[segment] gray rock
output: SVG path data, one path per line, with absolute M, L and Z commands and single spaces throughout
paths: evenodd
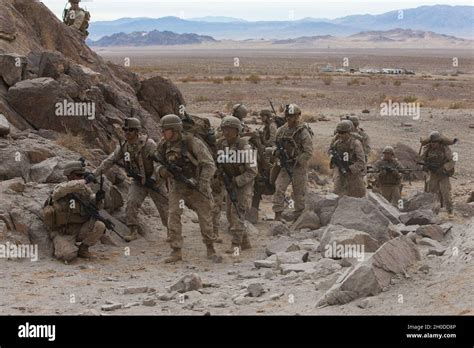
M 394 224 L 399 224 L 400 222 L 399 217 L 400 219 L 400 211 L 396 208 L 381 195 L 370 190 L 369 190 L 367 194 L 368 199 L 373 203 L 374 203 L 377 208 Z
M 319 300 L 317 304 L 319 306 L 327 304 L 331 305 L 342 304 L 349 302 L 355 299 L 378 294 L 389 286 L 391 278 L 397 274 L 401 274 L 405 275 L 408 267 L 420 259 L 420 255 L 415 245 L 409 239 L 404 236 L 400 236 L 387 242 L 383 245 L 367 260 L 356 265 L 349 269 L 348 273 L 340 277 L 337 281 Z
M 284 264 L 296 263 L 307 262 L 309 258 L 309 252 L 302 250 L 298 250 L 300 251 L 286 252 L 280 252 L 276 254 L 277 264 L 277 265 Z
M 314 272 L 312 272 L 312 278 L 315 279 L 319 279 L 335 273 L 336 272 L 342 269 L 342 266 L 336 261 L 331 259 L 325 258 L 323 258 L 315 263 L 314 270 Z
M 408 212 L 422 209 L 426 209 L 431 210 L 435 213 L 438 213 L 440 209 L 440 204 L 438 199 L 434 193 L 429 193 L 421 191 L 415 191 L 407 197 L 404 201 L 404 205 L 402 211 L 404 212 Z
M 51 182 L 57 183 L 61 182 L 61 178 L 63 177 L 62 172 L 62 168 L 59 167 L 58 159 L 54 158 L 50 158 L 38 163 L 33 165 L 30 169 L 30 179 L 35 182 L 40 183 L 53 183 Z
M 119 303 L 112 303 L 104 305 L 101 307 L 102 311 L 113 311 L 124 308 L 123 307 L 123 304 Z
M 272 268 L 277 266 L 277 264 L 276 260 L 271 260 L 265 259 L 267 260 L 258 260 L 254 261 L 254 264 L 256 268 Z
M 0 114 L 0 137 L 6 137 L 10 132 L 10 125 L 8 121 L 4 115 L 2 114 Z
M 168 288 L 168 292 L 176 291 L 180 293 L 183 293 L 194 290 L 197 290 L 203 287 L 203 285 L 201 279 L 198 274 L 194 273 L 183 276 L 177 283 Z
M 335 225 L 339 225 L 351 229 L 368 233 L 373 238 L 377 241 L 380 245 L 390 239 L 387 229 L 390 222 L 388 218 L 377 209 L 375 205 L 366 198 L 357 198 L 344 196 L 339 199 L 337 207 L 331 219 L 330 224 Z
M 284 223 L 279 221 L 273 221 L 275 222 L 270 222 L 269 231 L 272 236 L 284 235 L 288 235 L 290 232 L 289 228 L 288 228 L 287 224 Z
M 281 274 L 285 275 L 291 273 L 289 272 L 293 272 L 300 273 L 298 272 L 314 273 L 316 263 L 314 262 L 305 262 L 307 263 L 289 264 L 281 264 L 280 266 Z
M 411 225 L 407 226 L 403 224 L 399 224 L 396 226 L 399 231 L 404 235 L 406 235 L 411 232 L 414 232 L 418 229 L 419 225 Z
M 328 225 L 325 230 L 321 239 L 320 247 L 319 249 L 323 257 L 337 258 L 341 258 L 344 253 L 350 248 L 354 253 L 373 252 L 378 249 L 379 245 L 378 241 L 373 238 L 367 233 L 334 225 Z
M 441 219 L 431 210 L 423 209 L 412 211 L 401 215 L 400 218 L 401 222 L 407 225 L 422 225 L 437 224 L 441 222 Z
M 305 228 L 309 228 L 311 230 L 315 230 L 320 228 L 321 227 L 321 223 L 318 215 L 313 211 L 309 210 L 305 210 L 291 226 L 291 230 L 296 231 L 296 230 L 300 230 Z
M 128 287 L 123 290 L 123 294 L 135 294 L 146 293 L 149 291 L 149 287 L 145 287 L 147 286 L 143 287 Z
M 420 239 L 417 244 L 427 246 L 438 249 L 442 249 L 443 248 L 441 244 L 437 241 L 430 238 L 426 238 L 426 237 Z
M 423 225 L 425 226 L 420 226 L 416 231 L 417 234 L 421 236 L 426 237 L 433 239 L 437 241 L 442 241 L 444 237 L 444 232 L 443 228 L 438 225 Z
M 157 303 L 155 299 L 151 298 L 147 298 L 149 299 L 145 299 L 142 301 L 142 305 L 144 306 L 151 307 L 156 306 Z
M 265 249 L 265 253 L 269 256 L 270 256 L 279 252 L 285 252 L 296 251 L 300 249 L 298 245 L 288 237 L 287 236 L 284 236 L 272 241 L 267 245 Z
M 249 296 L 254 297 L 258 297 L 262 295 L 265 291 L 261 283 L 253 283 L 248 285 L 247 289 L 249 293 Z
M 25 76 L 26 64 L 26 57 L 15 54 L 0 54 L 0 76 L 8 86 L 12 86 L 23 79 Z
M 335 194 L 330 194 L 322 196 L 315 193 L 309 193 L 306 198 L 306 207 L 314 212 L 318 215 L 320 220 L 321 226 L 325 226 L 329 223 L 336 208 L 339 200 L 339 196 Z

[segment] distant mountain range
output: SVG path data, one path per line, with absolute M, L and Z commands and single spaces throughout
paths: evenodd
M 287 21 L 257 21 L 253 22 L 231 17 L 207 17 L 188 19 L 183 19 L 175 17 L 151 18 L 124 18 L 112 21 L 105 21 L 91 22 L 89 30 L 91 40 L 97 40 L 103 37 L 119 33 L 129 34 L 135 32 L 170 31 L 178 34 L 193 33 L 200 35 L 211 36 L 217 40 L 230 39 L 236 40 L 257 39 L 288 39 L 309 36 L 331 35 L 336 36 L 347 36 L 366 31 L 374 31 L 389 30 L 397 28 L 436 32 L 442 34 L 468 38 L 474 38 L 474 6 L 461 6 L 435 5 L 392 11 L 379 15 L 353 15 L 331 20 L 327 19 L 305 18 L 301 20 Z
M 474 41 L 437 33 L 418 30 L 396 28 L 386 31 L 367 31 L 344 37 L 337 37 L 330 35 L 308 36 L 279 40 L 225 40 L 219 41 L 210 36 L 205 36 L 194 34 L 179 34 L 168 31 L 161 32 L 156 30 L 149 32 L 134 32 L 129 34 L 121 33 L 104 37 L 94 42 L 89 40 L 88 45 L 101 47 L 122 46 L 130 47 L 137 46 L 176 45 L 203 44 L 209 44 L 213 47 L 225 47 L 229 45 L 257 45 L 269 47 L 293 47 L 297 48 L 320 47 L 358 47 L 363 48 L 390 47 L 423 48 L 474 48 Z
M 96 41 L 88 41 L 88 44 L 92 46 L 99 46 L 103 47 L 112 46 L 139 46 L 162 45 L 179 45 L 196 44 L 214 42 L 218 41 L 209 36 L 203 36 L 195 34 L 179 34 L 168 31 L 161 32 L 157 30 L 149 32 L 135 32 L 127 34 L 123 33 L 114 34 L 110 36 L 106 36 Z

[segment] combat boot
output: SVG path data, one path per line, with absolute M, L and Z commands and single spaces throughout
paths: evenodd
M 124 237 L 124 239 L 126 242 L 130 242 L 136 240 L 138 237 L 138 228 L 137 226 L 133 226 L 131 227 L 130 228 L 130 234 Z
M 79 247 L 78 251 L 77 256 L 81 258 L 85 258 L 89 259 L 94 258 L 94 255 L 88 250 L 89 246 L 85 244 L 81 244 Z
M 247 250 L 252 248 L 252 247 L 249 240 L 248 235 L 245 235 L 242 240 L 242 242 L 241 249 L 243 250 Z
M 173 249 L 170 255 L 166 260 L 165 258 L 165 263 L 174 263 L 180 261 L 182 261 L 182 252 L 180 248 L 173 248 Z
M 275 212 L 275 216 L 274 221 L 282 221 L 282 213 L 280 212 Z
M 215 263 L 220 263 L 222 262 L 222 258 L 219 254 L 218 256 L 214 248 L 213 244 L 206 244 L 207 252 L 207 258 Z

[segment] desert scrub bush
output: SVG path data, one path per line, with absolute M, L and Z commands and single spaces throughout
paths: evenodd
M 333 81 L 333 77 L 330 75 L 324 75 L 320 77 L 322 78 L 321 79 L 325 85 L 330 85 Z
M 406 103 L 412 103 L 417 101 L 419 99 L 416 96 L 412 95 L 406 97 L 402 100 Z
M 248 81 L 255 84 L 259 83 L 261 80 L 260 76 L 255 74 L 253 74 L 249 75 L 246 79 L 246 81 Z

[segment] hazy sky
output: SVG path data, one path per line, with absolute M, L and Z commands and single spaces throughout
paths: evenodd
M 92 21 L 105 20 L 111 20 L 126 17 L 148 17 L 157 18 L 167 16 L 175 16 L 183 18 L 188 18 L 208 16 L 224 16 L 235 17 L 250 20 L 277 20 L 300 19 L 305 17 L 324 18 L 334 18 L 357 14 L 377 14 L 405 8 L 412 8 L 424 5 L 446 4 L 451 5 L 472 5 L 473 1 L 451 0 L 427 0 L 423 1 L 411 0 L 390 1 L 376 0 L 348 0 L 342 1 L 338 0 L 332 1 L 304 0 L 291 1 L 271 0 L 229 0 L 225 1 L 201 0 L 174 1 L 168 0 L 82 0 L 82 7 L 86 7 L 92 14 Z M 68 0 L 42 0 L 59 18 Z

